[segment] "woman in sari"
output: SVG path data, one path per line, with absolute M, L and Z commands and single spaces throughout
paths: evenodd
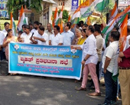
M 72 45 L 77 45 L 81 39 L 82 38 L 82 34 L 80 29 L 76 28 L 75 31 L 75 37 L 72 42 Z
M 5 49 L 5 54 L 7 61 L 9 59 L 8 56 L 9 55 L 8 48 L 8 44 L 11 42 L 17 42 L 17 37 L 13 36 L 12 28 L 11 30 L 10 28 L 7 32 L 6 38 L 4 39 L 3 46 Z
M 87 29 L 82 29 L 82 38 L 78 41 L 77 45 L 82 45 L 85 41 L 87 39 L 86 30 Z

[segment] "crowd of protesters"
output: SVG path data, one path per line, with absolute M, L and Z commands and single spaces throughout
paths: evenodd
M 62 45 L 71 47 L 71 49 L 81 50 L 83 51 L 82 62 L 83 70 L 81 87 L 75 89 L 78 91 L 86 91 L 88 76 L 90 74 L 92 79 L 91 83 L 89 87 L 94 87 L 96 92 L 88 94 L 91 96 L 101 96 L 100 83 L 100 77 L 102 73 L 104 74 L 106 91 L 106 95 L 104 103 L 99 105 L 113 105 L 116 103 L 117 99 L 117 93 L 119 89 L 118 83 L 120 83 L 122 100 L 122 105 L 130 105 L 130 24 L 128 24 L 128 32 L 126 44 L 123 52 L 119 52 L 119 43 L 120 33 L 118 28 L 116 27 L 113 29 L 109 36 L 109 41 L 106 45 L 104 38 L 102 34 L 103 25 L 96 24 L 92 26 L 93 25 L 88 25 L 86 24 L 82 21 L 79 22 L 73 30 L 71 30 L 71 22 L 68 22 L 64 24 L 64 32 L 60 34 L 60 27 L 56 25 L 57 26 L 51 27 L 53 26 L 49 23 L 48 22 L 47 29 L 41 24 L 37 21 L 35 21 L 34 24 L 30 24 L 28 25 L 24 24 L 22 27 L 22 31 L 19 31 L 17 37 L 13 35 L 12 29 L 9 29 L 10 24 L 7 21 L 4 25 L 5 29 L 2 31 L 0 31 L 0 60 L 4 60 L 4 59 L 8 60 L 8 46 L 10 42 L 17 42 L 29 44 L 47 45 L 54 46 L 52 45 L 58 46 L 58 45 L 62 46 Z M 119 82 L 117 78 L 115 81 L 112 77 L 114 73 L 118 72 L 119 69 Z

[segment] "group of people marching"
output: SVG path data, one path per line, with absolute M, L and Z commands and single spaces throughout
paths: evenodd
M 93 25 L 88 25 L 81 21 L 76 25 L 75 29 L 71 30 L 71 22 L 68 22 L 64 24 L 64 32 L 60 34 L 60 27 L 56 25 L 57 26 L 51 27 L 53 26 L 49 23 L 48 23 L 46 31 L 44 26 L 37 21 L 35 21 L 34 24 L 30 24 L 28 25 L 24 24 L 22 27 L 22 31 L 19 31 L 17 37 L 13 35 L 13 33 L 11 29 L 9 29 L 10 24 L 7 21 L 4 25 L 5 29 L 2 31 L 0 31 L 0 60 L 4 59 L 8 60 L 8 46 L 10 42 L 19 42 L 28 44 L 49 45 L 56 45 L 54 46 L 62 45 L 69 46 L 72 48 L 70 49 L 83 50 L 82 65 L 83 68 L 81 88 L 76 88 L 77 91 L 86 91 L 87 82 L 89 73 L 90 73 L 92 80 L 90 85 L 95 87 L 95 92 L 88 95 L 93 96 L 101 96 L 101 92 L 99 86 L 100 82 L 101 68 L 103 68 L 106 90 L 106 95 L 104 103 L 99 105 L 114 105 L 117 99 L 117 95 L 118 85 L 117 87 L 118 82 L 120 82 L 121 90 L 122 101 L 123 105 L 130 105 L 130 26 L 128 26 L 128 35 L 124 51 L 123 52 L 119 52 L 119 42 L 120 34 L 117 27 L 115 27 L 112 31 L 109 36 L 109 41 L 106 45 L 103 36 L 101 32 L 103 27 L 104 26 L 96 24 L 92 26 Z M 117 74 L 118 72 L 118 68 L 119 70 L 119 81 L 116 80 L 118 79 L 113 79 L 113 74 Z

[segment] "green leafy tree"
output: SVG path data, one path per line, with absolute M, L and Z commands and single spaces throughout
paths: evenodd
M 15 15 L 18 11 L 18 9 L 19 11 L 22 5 L 27 5 L 25 6 L 29 9 L 33 9 L 37 11 L 37 12 L 41 12 L 42 11 L 42 7 L 41 4 L 42 0 L 27 0 L 25 4 L 24 0 L 8 0 L 7 5 L 8 12 L 10 15 L 10 12 L 13 12 L 14 13 L 14 17 Z

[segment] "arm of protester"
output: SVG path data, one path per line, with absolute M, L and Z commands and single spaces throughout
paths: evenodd
M 83 61 L 82 62 L 83 66 L 84 65 L 86 61 L 91 55 L 87 54 Z
M 109 65 L 112 58 L 114 54 L 114 49 L 113 48 L 109 46 L 105 56 L 106 56 L 104 67 L 104 73 L 106 73 L 107 68 Z
M 34 39 L 39 40 L 43 42 L 47 42 L 46 41 L 44 38 L 40 38 L 33 36 Z
M 111 60 L 112 59 L 106 56 L 104 67 L 104 73 L 106 73 L 107 68 L 109 65 Z
M 122 57 L 120 58 L 124 57 L 124 53 L 122 52 L 120 52 L 119 55 L 119 57 Z
M 53 45 L 51 43 L 51 40 L 49 40 L 49 45 Z
M 33 39 L 33 37 L 31 37 L 30 40 L 31 40 L 33 44 L 37 44 L 38 42 Z
M 79 46 L 71 46 L 71 49 L 81 50 L 83 49 Z
M 10 43 L 10 40 L 9 39 L 5 39 L 3 43 L 3 47 L 5 47 L 9 44 L 7 43 Z
M 59 44 L 57 45 L 63 45 L 63 36 L 61 35 L 59 40 Z
M 118 57 L 118 63 L 121 63 L 122 62 L 122 58 L 120 57 Z

